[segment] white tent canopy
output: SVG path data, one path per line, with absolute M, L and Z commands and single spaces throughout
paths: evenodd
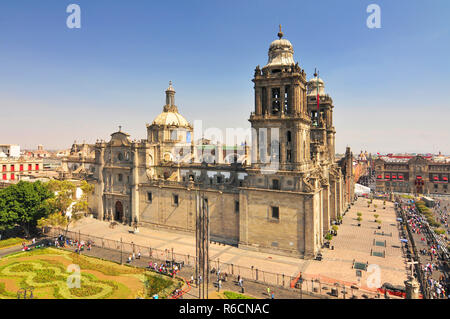
M 371 189 L 368 187 L 356 183 L 355 186 L 355 195 L 362 196 L 360 195 L 367 194 L 371 193 Z

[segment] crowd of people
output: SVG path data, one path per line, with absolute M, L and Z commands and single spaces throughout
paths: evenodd
M 417 209 L 413 203 L 409 203 L 408 205 L 404 205 L 403 208 L 406 213 L 408 226 L 412 233 L 416 234 L 420 241 L 426 248 L 419 249 L 419 253 L 423 256 L 422 261 L 428 257 L 429 261 L 425 264 L 422 265 L 422 272 L 426 280 L 426 284 L 432 298 L 436 299 L 449 298 L 448 289 L 450 288 L 450 284 L 448 276 L 444 275 L 448 270 L 447 261 L 447 256 L 443 253 L 439 243 L 430 235 L 432 230 L 430 229 L 425 217 Z M 440 274 L 437 279 L 433 279 L 433 273 L 437 271 Z
M 179 263 L 167 261 L 164 263 L 159 264 L 155 262 L 150 261 L 147 267 L 147 269 L 152 270 L 156 272 L 172 276 L 173 277 L 179 272 L 184 265 L 184 262 Z M 139 257 L 140 259 L 140 255 L 139 253 Z M 128 258 L 131 258 L 131 254 L 130 257 Z

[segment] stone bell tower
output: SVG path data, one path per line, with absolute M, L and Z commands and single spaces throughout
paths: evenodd
M 304 171 L 310 160 L 310 128 L 311 120 L 307 109 L 306 90 L 307 82 L 305 73 L 295 61 L 293 55 L 294 51 L 291 42 L 284 38 L 280 25 L 279 38 L 271 43 L 268 54 L 268 62 L 261 70 L 259 66 L 256 67 L 253 81 L 255 93 L 255 110 L 251 113 L 250 120 L 252 129 L 252 168 L 275 167 L 278 161 L 279 165 L 277 169 L 288 171 Z

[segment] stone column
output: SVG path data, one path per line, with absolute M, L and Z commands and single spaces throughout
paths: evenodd
M 280 153 L 279 158 L 281 166 L 282 164 L 282 169 L 285 169 L 284 165 L 286 162 L 286 139 L 284 130 L 281 130 L 280 128 L 279 142 L 280 140 Z
M 97 168 L 96 170 L 98 183 L 95 186 L 95 192 L 97 195 L 97 217 L 99 220 L 103 220 L 105 215 L 104 208 L 104 200 L 103 196 L 104 188 L 104 178 L 103 174 L 104 166 L 104 151 L 105 149 L 103 145 L 100 147 L 100 151 L 97 154 L 98 158 L 96 159 L 97 161 Z
M 330 229 L 330 213 L 329 208 L 330 200 L 329 189 L 329 185 L 324 185 L 322 190 L 323 196 L 323 234 L 326 234 Z
M 332 179 L 330 182 L 330 193 L 329 212 L 329 219 L 332 220 L 337 220 L 337 213 L 336 215 L 337 207 L 336 203 L 337 193 L 336 180 Z
M 139 182 L 139 155 L 137 145 L 133 143 L 132 148 L 132 154 L 133 162 L 132 171 L 131 198 L 131 213 L 132 219 L 131 223 L 133 224 L 135 221 L 139 224 L 139 190 L 138 186 Z
M 419 299 L 420 285 L 417 280 L 413 277 L 414 278 L 409 278 L 408 280 L 403 283 L 405 283 L 406 293 L 406 299 Z
M 261 98 L 262 100 L 261 91 L 262 91 L 260 87 L 255 87 L 255 114 L 260 115 L 262 114 L 262 103 Z
M 293 109 L 295 114 L 299 114 L 301 111 L 301 103 L 300 98 L 301 100 L 300 92 L 300 88 L 297 84 L 293 86 L 293 90 L 294 102 Z
M 337 180 L 336 189 L 336 218 L 342 215 L 341 208 L 342 210 L 343 205 L 342 200 L 343 202 L 342 193 L 342 178 L 340 178 Z

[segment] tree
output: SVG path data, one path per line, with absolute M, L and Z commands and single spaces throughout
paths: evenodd
M 77 198 L 77 185 L 69 181 L 63 181 L 53 180 L 47 183 L 47 187 L 55 193 L 55 198 L 49 201 L 54 213 L 59 213 L 61 217 L 53 215 L 46 219 L 43 219 L 40 224 L 44 226 L 51 226 L 66 227 L 66 233 L 70 224 L 82 218 L 84 214 L 88 211 L 88 200 L 94 189 L 94 186 L 84 181 L 82 183 L 80 187 L 82 194 L 80 198 Z
M 0 230 L 9 229 L 19 226 L 24 230 L 26 237 L 29 237 L 31 230 L 36 226 L 37 222 L 40 218 L 48 216 L 52 209 L 49 203 L 54 197 L 54 195 L 45 185 L 38 181 L 33 183 L 22 181 L 4 189 L 0 190 Z
M 66 216 L 65 216 L 60 212 L 54 212 L 56 213 L 52 213 L 46 217 L 39 219 L 37 223 L 37 227 L 44 229 L 44 228 L 49 227 L 66 227 L 68 223 L 68 220 Z
M 55 193 L 55 197 L 48 201 L 51 207 L 52 207 L 54 212 L 61 212 L 65 215 L 72 204 L 74 200 L 76 193 L 76 185 L 69 181 L 50 180 L 46 185 L 48 189 Z

